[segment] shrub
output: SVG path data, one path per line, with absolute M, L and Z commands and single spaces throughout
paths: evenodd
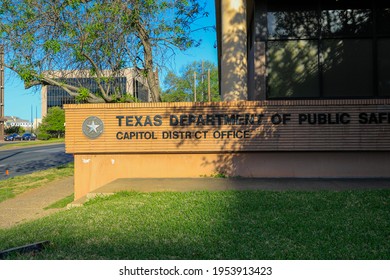
M 21 133 L 20 130 L 21 132 L 21 127 L 19 126 L 11 126 L 9 127 L 4 129 L 4 133 L 6 134 L 10 134 L 17 133 L 17 134 Z
M 42 132 L 38 134 L 37 137 L 39 140 L 49 140 L 51 138 L 50 134 L 43 132 Z

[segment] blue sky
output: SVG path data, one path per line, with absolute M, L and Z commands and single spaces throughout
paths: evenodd
M 8 70 L 6 68 L 5 75 L 5 116 L 16 116 L 27 120 L 31 120 L 31 114 L 35 119 L 36 113 L 39 119 L 41 116 L 41 102 L 40 89 L 24 89 L 23 82 Z M 199 47 L 188 50 L 184 53 L 177 53 L 176 57 L 169 67 L 174 71 L 178 73 L 183 66 L 194 61 L 205 60 L 209 60 L 217 64 L 217 49 L 213 47 L 216 43 L 216 37 L 215 32 L 209 31 L 207 32 L 199 31 L 194 34 L 195 38 L 203 40 Z M 206 1 L 206 10 L 209 14 L 208 18 L 201 19 L 194 28 L 195 29 L 204 26 L 215 26 L 215 12 L 214 1 Z M 163 82 L 164 73 L 160 73 L 161 82 Z

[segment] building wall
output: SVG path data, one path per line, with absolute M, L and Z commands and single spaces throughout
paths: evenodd
M 126 79 L 124 88 L 123 86 L 121 94 L 132 94 L 135 98 L 137 92 L 138 99 L 144 102 L 149 102 L 151 98 L 146 79 L 142 76 L 138 74 L 132 69 L 124 69 L 121 73 L 120 79 Z M 56 106 L 62 107 L 65 104 L 72 104 L 76 103 L 75 98 L 71 96 L 65 91 L 55 86 L 49 86 L 42 86 L 41 92 L 42 98 L 42 118 L 46 115 L 49 107 Z M 49 74 L 54 78 L 59 79 L 71 79 L 69 80 L 78 79 L 72 82 L 80 83 L 86 88 L 95 92 L 97 89 L 93 89 L 94 78 L 90 78 L 89 71 L 54 71 Z M 109 71 L 102 72 L 107 76 L 111 75 Z M 138 87 L 135 86 L 137 82 Z
M 41 105 L 41 115 L 43 119 L 47 114 L 48 109 L 47 102 L 47 86 L 42 86 L 41 91 L 41 98 L 42 102 Z
M 367 1 L 363 0 L 353 1 L 332 1 L 318 2 L 298 1 L 291 5 L 289 1 L 279 1 L 263 0 L 254 2 L 254 21 L 253 30 L 248 30 L 248 41 L 251 37 L 251 32 L 255 32 L 254 44 L 255 82 L 254 92 L 249 94 L 261 100 L 272 99 L 328 99 L 351 98 L 390 98 L 390 57 L 387 51 L 390 45 L 390 4 L 386 4 L 382 1 Z
M 76 199 L 118 178 L 157 178 L 210 176 L 217 173 L 229 176 L 258 177 L 347 178 L 390 177 L 390 98 L 376 96 L 356 98 L 341 95 L 334 98 L 283 98 L 270 100 L 268 92 L 272 84 L 267 83 L 270 75 L 266 53 L 270 50 L 268 42 L 266 1 L 238 1 L 216 0 L 217 32 L 222 99 L 226 102 L 210 103 L 167 103 L 66 105 L 66 152 L 75 154 L 75 195 Z M 282 81 L 282 87 L 298 77 L 293 73 Z M 100 134 L 92 138 L 85 134 L 97 131 L 97 122 Z M 250 23 L 252 12 L 254 16 L 254 23 Z M 337 76 L 333 82 L 337 86 Z M 243 101 L 253 99 L 261 101 Z M 278 65 L 283 68 L 283 61 Z M 304 71 L 301 66 L 298 71 Z M 292 48 L 292 52 L 299 50 Z
M 119 178 L 198 178 L 202 176 L 212 176 L 218 174 L 223 174 L 227 176 L 235 176 L 257 178 L 379 178 L 390 178 L 390 152 L 384 152 L 275 152 L 229 153 L 196 153 L 160 154 L 75 154 L 75 199 L 78 199 L 99 188 Z
M 281 101 L 262 101 L 199 103 L 184 102 L 176 103 L 142 103 L 66 105 L 66 151 L 70 153 L 104 153 L 108 151 L 119 153 L 168 153 L 196 151 L 200 152 L 303 151 L 390 151 L 390 100 L 374 100 L 363 100 Z M 96 139 L 87 139 L 80 128 L 82 123 L 91 115 L 100 118 L 104 124 L 104 133 Z M 150 139 L 142 138 L 147 132 Z
M 189 103 L 78 104 L 65 106 L 66 118 L 66 152 L 75 154 L 75 187 L 76 199 L 118 178 L 201 177 L 220 173 L 229 176 L 258 177 L 294 177 L 329 178 L 390 177 L 390 101 L 385 106 L 372 99 L 371 104 L 362 106 L 361 100 L 344 100 L 342 106 L 339 102 L 325 101 L 319 107 L 317 102 L 296 101 Z M 101 135 L 95 138 L 88 138 L 83 130 L 92 131 L 94 127 L 88 120 L 92 117 L 96 126 L 95 117 L 101 120 Z
M 234 1 L 226 0 L 221 0 L 220 8 L 222 9 L 220 26 L 221 30 L 220 52 L 221 56 L 220 71 L 220 75 L 221 79 L 220 83 L 222 99 L 227 101 L 244 100 L 248 99 L 247 70 L 248 66 L 247 59 L 247 6 L 245 0 L 238 0 Z
M 217 34 L 221 92 L 222 99 L 227 101 L 232 100 L 229 96 L 238 85 L 248 82 L 248 89 L 241 88 L 248 93 L 235 94 L 237 100 L 266 100 L 270 98 L 287 99 L 310 99 L 367 98 L 390 98 L 390 59 L 387 51 L 390 45 L 390 4 L 378 0 L 370 1 L 365 0 L 351 1 L 321 1 L 298 1 L 292 5 L 289 1 L 258 0 L 234 1 L 216 0 Z M 318 70 L 310 78 L 308 74 L 302 75 L 302 71 L 308 73 L 308 69 L 313 66 L 303 61 L 311 59 L 314 64 L 314 58 L 318 59 Z M 234 63 L 243 54 L 249 60 L 241 65 L 247 64 L 247 72 Z M 303 42 L 316 46 L 304 53 L 298 43 Z M 288 58 L 285 54 L 280 58 L 282 51 L 296 56 L 296 61 L 289 64 Z M 303 88 L 308 85 L 299 81 L 312 79 L 311 91 Z M 246 31 L 242 26 L 241 18 L 246 18 Z M 329 26 L 320 23 L 330 21 Z M 248 49 L 244 50 L 244 44 L 248 44 Z M 295 73 L 288 70 L 295 67 Z M 273 25 L 275 20 L 279 20 L 277 25 Z M 313 15 L 320 7 L 321 11 Z M 322 36 L 318 36 L 320 27 Z M 279 43 L 279 49 L 274 48 Z M 279 87 L 280 92 L 275 93 Z

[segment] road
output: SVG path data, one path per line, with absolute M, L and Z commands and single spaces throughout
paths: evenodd
M 0 180 L 12 177 L 31 173 L 33 172 L 63 165 L 73 161 L 73 155 L 65 154 L 65 148 L 64 144 L 52 144 L 54 145 L 40 146 L 28 147 L 10 150 L 0 151 Z M 7 177 L 6 170 L 10 173 Z

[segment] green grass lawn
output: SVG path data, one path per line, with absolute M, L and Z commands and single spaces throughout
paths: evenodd
M 3 180 L 0 181 L 0 202 L 14 197 L 30 189 L 37 188 L 55 180 L 60 179 L 71 176 L 73 176 L 74 172 L 73 163 L 66 164 L 67 165 L 36 172 L 26 175 L 18 176 Z
M 74 200 L 74 194 L 72 194 L 68 196 L 55 202 L 48 206 L 44 208 L 44 210 L 55 209 L 59 209 L 67 207 L 67 205 L 73 202 Z
M 0 151 L 5 150 L 13 149 L 23 147 L 35 146 L 42 145 L 55 144 L 60 143 L 64 143 L 64 138 L 59 138 L 61 139 L 40 140 L 32 141 L 19 141 L 9 142 L 0 147 Z
M 41 252 L 33 254 L 11 255 L 9 259 L 386 259 L 390 259 L 390 190 L 374 190 L 372 191 L 351 191 L 335 192 L 329 191 L 307 192 L 287 191 L 283 192 L 263 191 L 188 192 L 136 193 L 120 193 L 110 197 L 98 198 L 89 202 L 83 207 L 70 209 L 33 222 L 23 224 L 7 230 L 0 230 L 0 250 L 48 239 L 52 244 Z

